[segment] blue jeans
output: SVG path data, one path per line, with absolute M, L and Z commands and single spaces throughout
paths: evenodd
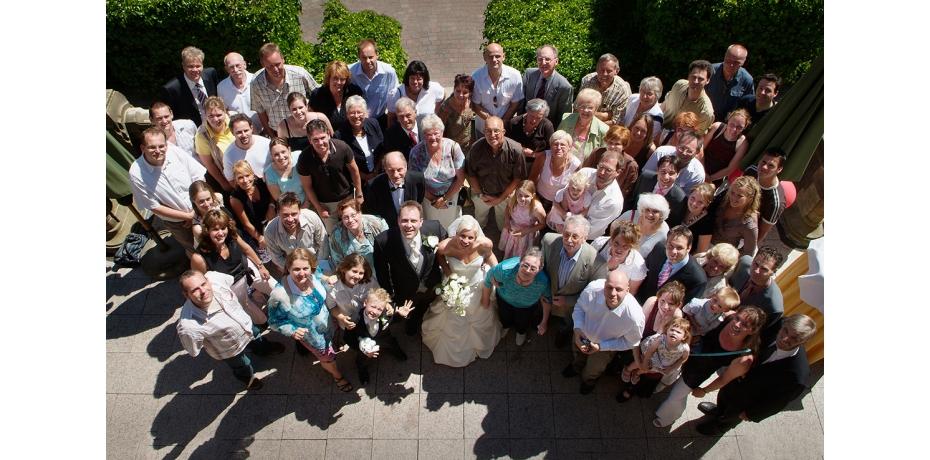
M 231 368 L 236 379 L 245 383 L 248 384 L 254 375 L 254 369 L 249 358 L 245 355 L 245 349 L 236 356 L 222 360 L 224 362 Z M 253 323 L 252 328 L 253 337 L 256 337 L 249 345 L 261 345 L 265 344 L 260 335 L 260 331 Z

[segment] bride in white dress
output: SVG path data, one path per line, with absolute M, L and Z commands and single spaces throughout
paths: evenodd
M 501 327 L 498 317 L 496 302 L 492 302 L 490 308 L 483 308 L 480 304 L 483 282 L 487 270 L 498 263 L 493 253 L 493 242 L 486 238 L 474 217 L 466 215 L 453 222 L 449 228 L 450 237 L 438 245 L 438 259 L 443 272 L 443 281 L 451 274 L 463 276 L 468 280 L 467 284 L 473 293 L 463 317 L 454 312 L 440 296 L 436 299 L 425 314 L 422 326 L 423 342 L 431 349 L 436 363 L 460 368 L 472 362 L 477 357 L 488 358 L 500 339 Z

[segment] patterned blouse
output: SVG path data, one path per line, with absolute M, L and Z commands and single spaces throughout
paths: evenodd
M 388 229 L 386 221 L 378 216 L 368 215 L 362 215 L 362 220 L 361 224 L 363 229 L 364 241 L 359 241 L 344 226 L 341 220 L 337 223 L 329 239 L 330 247 L 330 260 L 333 267 L 337 266 L 341 260 L 350 254 L 357 253 L 361 255 L 373 266 L 373 241 L 378 234 Z
M 304 335 L 303 342 L 315 349 L 323 351 L 332 346 L 334 329 L 330 320 L 330 315 L 325 303 L 326 293 L 321 279 L 315 274 L 313 278 L 314 290 L 309 294 L 301 294 L 299 289 L 291 280 L 289 275 L 284 277 L 273 290 L 268 301 L 268 317 L 270 328 L 288 337 L 292 337 L 298 328 L 304 327 L 309 331 Z
M 442 138 L 442 155 L 439 167 L 431 164 L 430 156 L 427 150 L 425 142 L 420 142 L 410 151 L 409 166 L 411 170 L 423 172 L 427 190 L 434 195 L 440 196 L 445 194 L 456 177 L 456 171 L 463 167 L 465 158 L 459 145 L 450 139 Z
M 459 113 L 452 107 L 450 101 L 453 96 L 449 96 L 440 106 L 436 113 L 445 126 L 444 137 L 448 138 L 456 142 L 460 147 L 463 152 L 468 152 L 476 139 L 475 134 L 474 119 L 475 115 L 473 111 L 470 107 Z

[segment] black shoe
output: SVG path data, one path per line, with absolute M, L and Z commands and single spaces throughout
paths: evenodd
M 563 377 L 568 378 L 570 378 L 579 375 L 579 372 L 574 370 L 573 365 L 574 364 L 570 364 L 564 368 L 562 372 Z
M 285 346 L 282 343 L 265 340 L 253 340 L 247 348 L 251 349 L 255 355 L 260 356 L 276 355 L 281 353 L 285 350 Z
M 721 430 L 718 426 L 717 421 L 712 421 L 700 424 L 696 426 L 696 431 L 703 435 L 708 436 L 719 436 L 724 434 L 728 430 Z
M 302 356 L 306 356 L 310 354 L 310 350 L 301 344 L 300 341 L 295 339 L 295 349 L 298 355 Z
M 247 389 L 253 391 L 261 389 L 263 385 L 262 381 L 257 377 L 253 376 L 251 380 L 247 384 Z
M 619 403 L 624 403 L 628 401 L 632 398 L 632 394 L 631 396 L 624 396 L 624 391 L 622 391 L 617 395 L 616 400 Z
M 405 326 L 405 331 L 407 336 L 413 336 L 417 333 L 420 328 L 416 321 L 407 318 Z
M 408 358 L 407 354 L 402 350 L 396 338 L 392 338 L 391 342 L 390 340 L 388 351 L 400 361 L 406 361 Z
M 714 416 L 718 416 L 718 408 L 716 404 L 708 402 L 701 402 L 698 406 L 698 410 L 707 415 Z
M 555 340 L 554 346 L 558 349 L 564 348 L 568 343 L 571 337 L 569 334 L 558 333 Z
M 584 382 L 582 382 L 580 388 L 580 393 L 583 395 L 587 395 L 591 393 L 594 390 L 595 386 L 593 385 L 589 385 Z
M 363 386 L 367 384 L 369 382 L 370 378 L 368 371 L 366 368 L 359 368 L 358 372 L 360 383 Z

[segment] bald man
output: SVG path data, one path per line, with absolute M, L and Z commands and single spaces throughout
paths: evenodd
M 486 65 L 476 70 L 472 75 L 475 82 L 472 98 L 472 108 L 477 116 L 475 120 L 475 128 L 477 133 L 483 133 L 485 126 L 485 120 L 492 116 L 496 116 L 507 122 L 514 116 L 524 97 L 523 83 L 521 73 L 513 68 L 504 64 L 506 56 L 501 45 L 497 43 L 490 43 L 484 51 L 483 56 Z
M 726 51 L 724 61 L 713 64 L 714 73 L 705 87 L 705 91 L 710 98 L 713 108 L 715 121 L 724 121 L 728 113 L 736 109 L 738 100 L 745 95 L 754 94 L 753 78 L 743 66 L 748 55 L 747 49 L 739 44 L 732 44 Z
M 393 151 L 384 155 L 382 160 L 384 172 L 371 180 L 368 195 L 363 205 L 365 212 L 381 216 L 388 224 L 389 228 L 397 226 L 399 208 L 402 203 L 408 200 L 412 200 L 421 203 L 425 194 L 425 180 L 422 172 L 408 170 L 406 161 L 403 154 L 398 151 Z
M 251 110 L 251 99 L 250 84 L 254 75 L 246 71 L 247 64 L 242 55 L 236 52 L 231 52 L 224 57 L 224 67 L 229 76 L 217 85 L 217 95 L 224 100 L 228 110 L 249 115 L 256 134 L 260 134 L 262 130 L 262 124 L 255 111 Z

